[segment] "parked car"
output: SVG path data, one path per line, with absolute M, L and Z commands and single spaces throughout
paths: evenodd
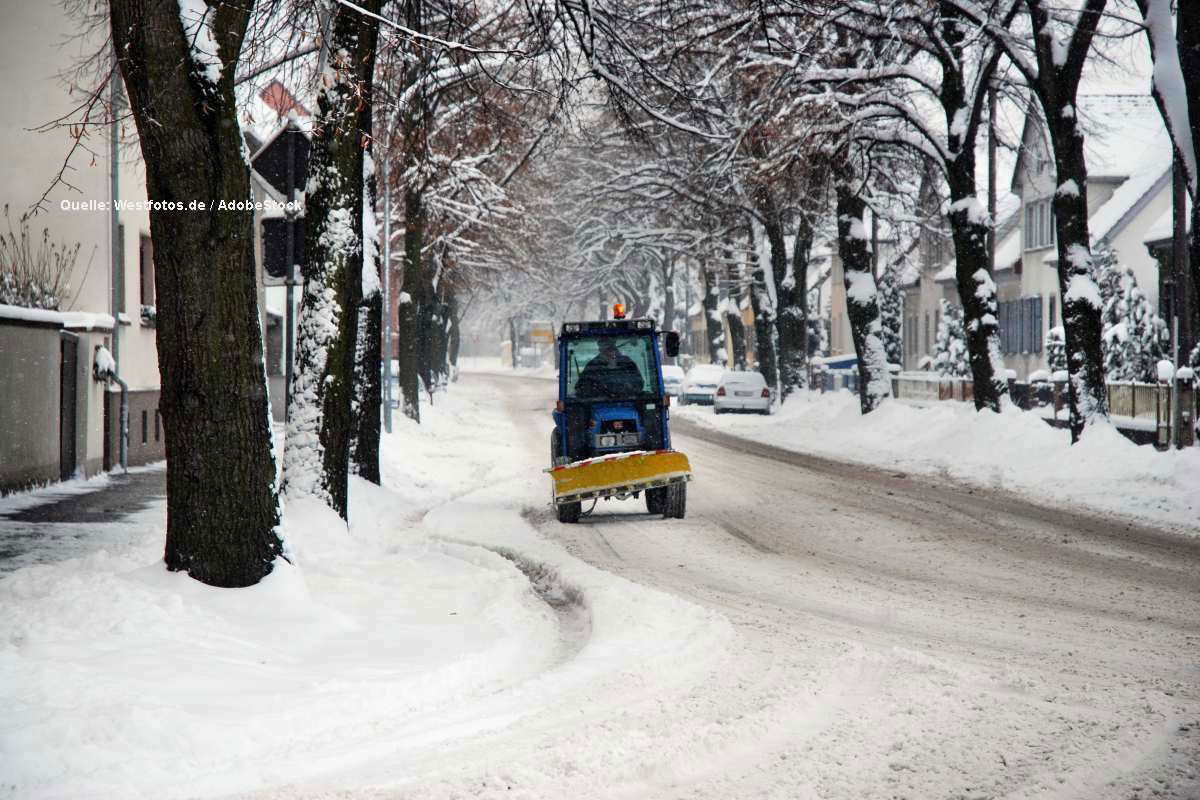
M 663 389 L 666 394 L 674 396 L 680 396 L 686 377 L 682 367 L 671 365 L 664 365 L 662 369 Z
M 711 405 L 722 376 L 726 372 L 723 366 L 711 364 L 703 364 L 693 367 L 687 374 L 680 398 L 682 404 L 695 403 L 705 405 Z
M 771 414 L 773 398 L 764 378 L 760 373 L 748 371 L 728 371 L 721 377 L 713 399 L 714 413 L 718 414 L 730 411 L 750 411 L 765 414 Z

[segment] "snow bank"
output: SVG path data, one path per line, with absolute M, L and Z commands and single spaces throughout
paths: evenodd
M 1110 425 L 1092 426 L 1078 445 L 1070 446 L 1068 432 L 1048 426 L 1038 415 L 1011 407 L 1001 414 L 976 413 L 971 404 L 944 402 L 921 408 L 901 402 L 888 402 L 867 416 L 860 415 L 858 397 L 846 391 L 825 394 L 805 393 L 788 401 L 771 417 L 716 416 L 708 409 L 692 406 L 671 409 L 673 415 L 776 446 L 926 475 L 947 475 L 963 482 L 1021 493 L 1037 500 L 1089 510 L 1133 516 L 1179 526 L 1195 536 L 1200 506 L 1200 448 L 1166 452 L 1134 445 Z
M 385 489 L 353 478 L 349 529 L 318 500 L 303 497 L 286 505 L 283 522 L 293 564 L 282 561 L 260 585 L 241 590 L 213 589 L 161 567 L 165 509 L 161 503 L 142 513 L 151 522 L 132 545 L 20 570 L 0 581 L 0 785 L 21 797 L 199 797 L 263 791 L 299 794 L 297 787 L 480 785 L 452 753 L 483 735 L 501 736 L 532 717 L 544 726 L 574 726 L 584 708 L 611 707 L 611 697 L 660 696 L 665 687 L 695 685 L 727 650 L 729 624 L 718 614 L 590 568 L 541 536 L 528 518 L 546 511 L 548 485 L 539 457 L 523 446 L 495 399 L 456 388 L 423 408 L 419 426 L 397 414 L 394 432 L 381 443 Z M 529 767 L 551 786 L 558 763 Z

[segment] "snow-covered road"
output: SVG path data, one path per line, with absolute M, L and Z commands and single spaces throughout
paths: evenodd
M 350 530 L 319 504 L 298 500 L 285 508 L 285 533 L 293 559 L 251 590 L 217 590 L 162 570 L 163 502 L 139 512 L 126 536 L 112 537 L 105 526 L 72 525 L 46 541 L 78 541 L 0 579 L 0 798 L 506 799 L 817 798 L 821 800 L 983 798 L 1087 800 L 1200 797 L 1200 540 L 1113 517 L 1084 516 L 897 466 L 883 470 L 803 454 L 803 431 L 791 431 L 785 451 L 676 416 L 672 433 L 695 468 L 685 521 L 646 515 L 640 500 L 604 503 L 578 525 L 560 525 L 546 503 L 552 382 L 530 377 L 466 374 L 414 423 L 399 419 L 381 449 L 385 488 L 353 481 Z M 0 508 L 35 505 L 44 493 L 6 499 Z
M 733 624 L 733 639 L 691 685 L 666 690 L 652 702 L 615 704 L 594 734 L 640 744 L 641 757 L 610 775 L 604 797 L 982 797 L 1126 798 L 1144 796 L 1200 798 L 1200 543 L 1120 521 L 1042 508 L 1007 495 L 779 451 L 685 424 L 676 424 L 674 445 L 690 455 L 696 475 L 684 524 L 648 516 L 636 501 L 603 504 L 578 526 L 561 525 L 542 507 L 528 513 L 542 533 L 588 564 L 717 610 Z M 541 381 L 475 376 L 509 400 L 513 424 L 536 456 L 546 447 L 551 386 Z M 535 752 L 562 751 L 550 735 Z

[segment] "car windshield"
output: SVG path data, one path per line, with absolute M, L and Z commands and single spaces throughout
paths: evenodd
M 588 400 L 656 396 L 660 394 L 654 358 L 653 344 L 650 335 L 637 336 L 601 336 L 572 338 L 566 342 L 566 398 Z

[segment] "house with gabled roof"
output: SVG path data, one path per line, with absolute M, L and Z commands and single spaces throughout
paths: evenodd
M 1149 253 L 1143 240 L 1159 219 L 1170 211 L 1172 152 L 1167 133 L 1155 103 L 1148 94 L 1097 94 L 1080 96 L 1076 110 L 1085 134 L 1089 228 L 1093 250 L 1103 247 L 1114 249 L 1120 263 L 1132 269 L 1140 286 L 1154 306 L 1159 307 L 1159 264 Z M 998 240 L 995 270 L 1002 352 L 1007 366 L 1022 380 L 1047 368 L 1045 344 L 1049 330 L 1061 325 L 1061 294 L 1058 282 L 1056 239 L 1051 199 L 1058 186 L 1045 123 L 1035 112 L 1025 117 L 1020 145 L 1010 187 L 1016 203 L 1011 219 L 998 213 Z M 937 280 L 946 287 L 948 297 L 955 295 L 953 262 L 938 271 Z

